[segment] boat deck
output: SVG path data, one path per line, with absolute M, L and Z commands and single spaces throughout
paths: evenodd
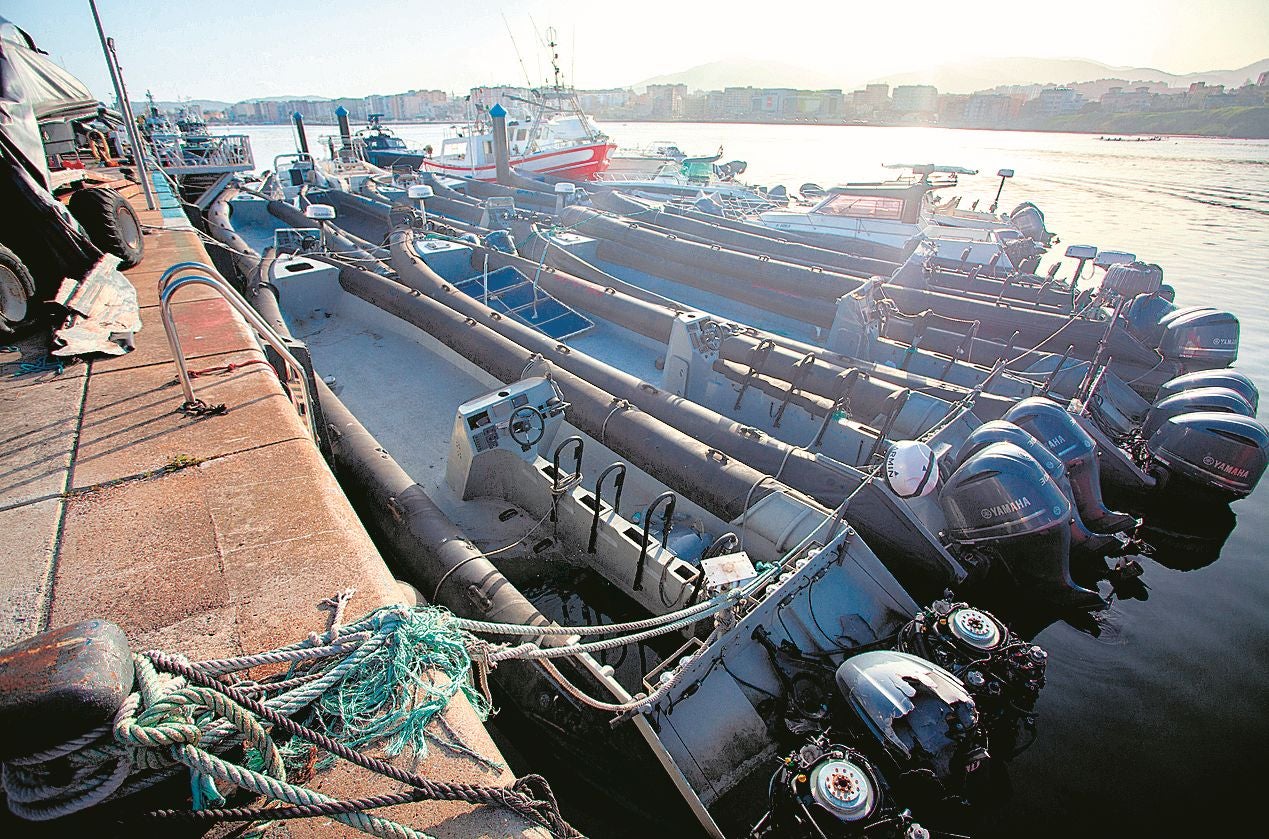
M 212 290 L 197 286 L 183 290 L 173 308 L 191 368 L 207 371 L 194 382 L 199 398 L 228 406 L 227 414 L 194 418 L 175 411 L 182 400 L 158 308 L 157 279 L 169 265 L 186 260 L 210 262 L 199 235 L 164 211 L 146 211 L 139 187 L 128 192 L 147 231 L 145 260 L 126 274 L 138 291 L 143 326 L 133 352 L 120 357 L 50 364 L 47 332 L 4 349 L 0 382 L 0 532 L 6 533 L 0 613 L 0 645 L 8 645 L 46 629 L 96 617 L 121 625 L 134 650 L 158 648 L 198 658 L 234 656 L 295 642 L 311 630 L 324 630 L 328 614 L 315 606 L 347 586 L 359 590 L 349 605 L 349 618 L 403 600 L 402 593 L 310 438 L 245 324 Z M 437 837 L 545 835 L 503 810 L 447 802 L 403 805 L 378 811 Z M 438 746 L 410 768 L 438 780 L 480 784 L 509 784 L 514 776 Z M 472 709 L 459 693 L 443 716 L 467 747 L 497 762 L 502 758 Z M 318 775 L 316 787 L 339 798 L 391 792 L 376 778 L 341 764 Z M 310 819 L 272 827 L 267 835 L 306 836 L 362 835 L 327 819 Z M 172 806 L 184 806 L 189 786 L 183 780 L 171 786 Z M 94 810 L 77 819 L 94 834 Z M 23 822 L 12 827 L 29 835 L 35 828 Z
M 525 532 L 524 513 L 503 523 L 497 514 L 509 507 L 507 501 L 479 498 L 462 501 L 448 485 L 445 476 L 456 406 L 502 386 L 501 382 L 421 330 L 350 294 L 340 294 L 336 305 L 318 317 L 302 318 L 287 310 L 288 294 L 282 291 L 283 311 L 293 335 L 308 345 L 318 374 L 333 380 L 332 389 L 409 475 L 422 486 L 432 500 L 483 549 L 516 541 Z M 628 358 L 639 355 L 649 374 L 655 373 L 655 349 L 663 347 L 612 324 L 598 322 L 595 330 L 568 343 L 586 352 L 601 350 Z M 623 504 L 631 511 L 642 508 L 664 490 L 664 486 L 630 464 Z M 596 440 L 586 437 L 582 466 L 588 481 L 610 463 L 623 459 Z M 706 522 L 713 532 L 720 532 L 726 525 L 687 498 L 679 498 L 678 514 Z M 557 441 L 580 432 L 566 421 L 557 434 Z

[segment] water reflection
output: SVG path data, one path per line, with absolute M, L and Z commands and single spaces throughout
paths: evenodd
M 1207 567 L 1217 560 L 1238 519 L 1230 505 L 1190 501 L 1184 504 L 1173 503 L 1151 509 L 1144 517 L 1140 535 L 1153 549 L 1152 559 L 1165 567 L 1180 571 L 1192 571 Z

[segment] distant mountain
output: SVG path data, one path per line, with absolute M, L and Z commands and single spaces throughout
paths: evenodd
M 1235 87 L 1249 79 L 1255 81 L 1259 74 L 1269 69 L 1269 58 L 1236 70 L 1217 70 L 1180 75 L 1153 68 L 1112 66 L 1099 62 L 1081 59 L 988 58 L 973 61 L 946 63 L 907 72 L 890 74 L 870 80 L 894 85 L 909 84 L 933 84 L 940 92 L 967 93 L 1004 85 L 1057 84 L 1085 82 L 1108 78 L 1147 82 L 1163 82 L 1172 87 L 1186 87 L 1198 81 Z
M 642 92 L 649 84 L 686 84 L 690 90 L 719 90 L 727 86 L 786 87 L 809 89 L 831 89 L 844 87 L 841 77 L 824 71 L 790 63 L 762 60 L 731 59 L 706 63 L 677 72 L 646 79 L 631 86 Z
M 733 59 L 712 62 L 644 80 L 631 86 L 641 91 L 651 84 L 686 84 L 690 90 L 712 90 L 735 86 L 855 89 L 868 82 L 899 84 L 933 84 L 940 92 L 967 93 L 1003 85 L 1058 84 L 1083 82 L 1112 78 L 1143 82 L 1156 81 L 1175 87 L 1186 87 L 1194 81 L 1237 86 L 1269 69 L 1269 58 L 1235 70 L 1217 70 L 1188 74 L 1174 74 L 1153 68 L 1119 67 L 1084 59 L 989 58 L 972 61 L 944 63 L 918 69 L 867 78 L 855 73 L 837 73 L 785 62 Z

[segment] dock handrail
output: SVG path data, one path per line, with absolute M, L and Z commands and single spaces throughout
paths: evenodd
M 300 384 L 302 403 L 295 406 L 315 443 L 319 438 L 312 409 L 314 402 L 305 369 L 286 346 L 284 341 L 272 327 L 260 317 L 241 295 L 224 281 L 213 268 L 203 263 L 189 261 L 178 263 L 168 268 L 158 280 L 160 311 L 165 332 L 170 345 L 187 406 L 193 407 L 202 404 L 194 392 L 191 377 L 171 310 L 172 299 L 180 289 L 190 285 L 204 285 L 214 290 L 254 329 L 258 336 L 282 358 L 289 372 Z M 191 273 L 180 276 L 183 272 L 195 270 L 207 273 Z

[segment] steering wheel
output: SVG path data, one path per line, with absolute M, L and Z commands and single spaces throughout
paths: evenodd
M 518 408 L 511 414 L 508 423 L 508 432 L 511 438 L 526 450 L 541 440 L 545 432 L 545 418 L 540 410 L 532 406 L 526 405 Z
M 700 337 L 703 345 L 711 351 L 716 352 L 720 349 L 723 333 L 722 327 L 716 321 L 709 321 L 701 326 L 700 333 Z

